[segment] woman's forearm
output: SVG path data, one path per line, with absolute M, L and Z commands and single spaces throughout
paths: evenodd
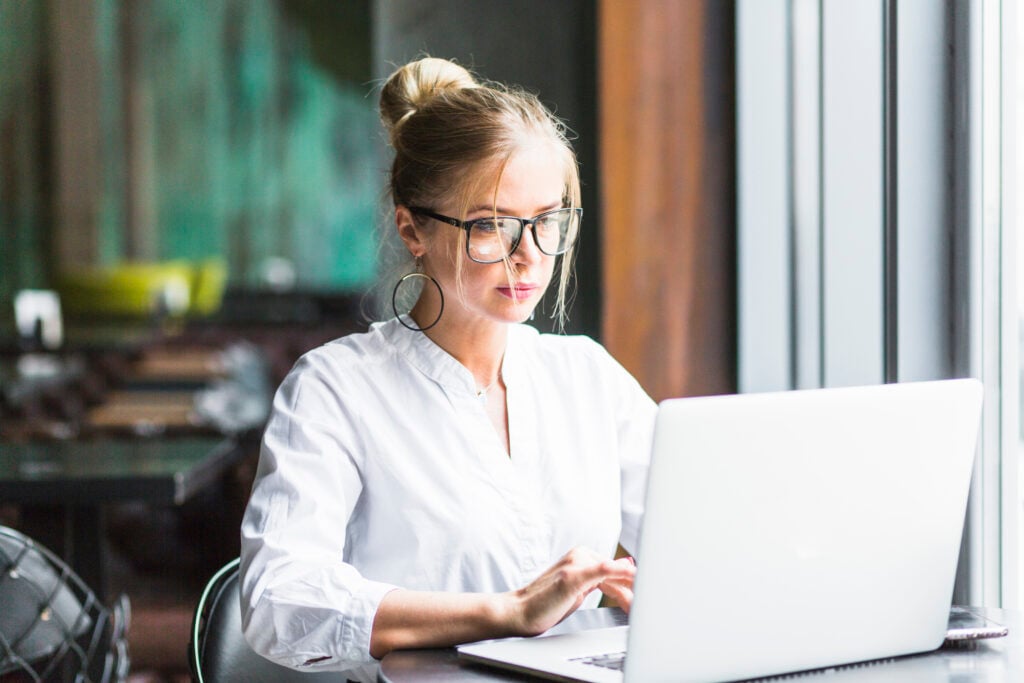
M 388 593 L 380 603 L 374 620 L 369 653 L 379 659 L 392 650 L 425 647 L 446 647 L 461 643 L 490 638 L 516 635 L 511 614 L 511 598 L 509 594 L 454 593 L 424 592 L 398 589 Z
M 630 557 L 611 561 L 583 548 L 575 548 L 528 585 L 514 591 L 492 594 L 427 592 L 395 590 L 384 596 L 377 609 L 371 635 L 370 654 L 378 659 L 395 649 L 450 646 L 477 640 L 513 636 L 531 636 L 544 632 L 575 610 L 592 591 L 599 589 L 628 610 L 632 595 L 632 584 L 635 567 Z

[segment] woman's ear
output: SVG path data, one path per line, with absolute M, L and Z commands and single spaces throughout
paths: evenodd
M 411 255 L 418 258 L 424 254 L 426 250 L 425 237 L 417 226 L 412 213 L 405 205 L 397 205 L 395 211 L 395 218 L 396 228 L 399 236 L 405 244 Z

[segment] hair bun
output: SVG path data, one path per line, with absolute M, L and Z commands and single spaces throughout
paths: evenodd
M 477 87 L 477 83 L 469 71 L 454 62 L 444 59 L 427 57 L 406 64 L 392 73 L 383 86 L 380 98 L 380 116 L 393 141 L 396 131 L 406 119 L 432 99 L 447 92 Z

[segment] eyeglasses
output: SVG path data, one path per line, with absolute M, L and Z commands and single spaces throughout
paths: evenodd
M 578 236 L 583 212 L 583 208 L 562 208 L 542 213 L 532 218 L 524 218 L 504 216 L 489 217 L 463 221 L 419 207 L 408 207 L 413 214 L 426 216 L 462 229 L 466 232 L 466 244 L 467 254 L 472 261 L 485 264 L 496 263 L 513 254 L 519 245 L 526 225 L 532 225 L 535 244 L 542 253 L 552 256 L 564 254 L 573 246 Z

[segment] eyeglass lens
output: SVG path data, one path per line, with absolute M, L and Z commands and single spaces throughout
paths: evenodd
M 516 218 L 499 217 L 492 219 L 478 219 L 470 222 L 468 233 L 468 250 L 470 258 L 483 262 L 494 262 L 511 255 L 518 243 L 522 239 L 523 221 Z M 579 213 L 572 209 L 561 209 L 542 214 L 532 221 L 534 237 L 537 245 L 542 252 L 549 255 L 563 254 L 574 242 L 579 230 Z

